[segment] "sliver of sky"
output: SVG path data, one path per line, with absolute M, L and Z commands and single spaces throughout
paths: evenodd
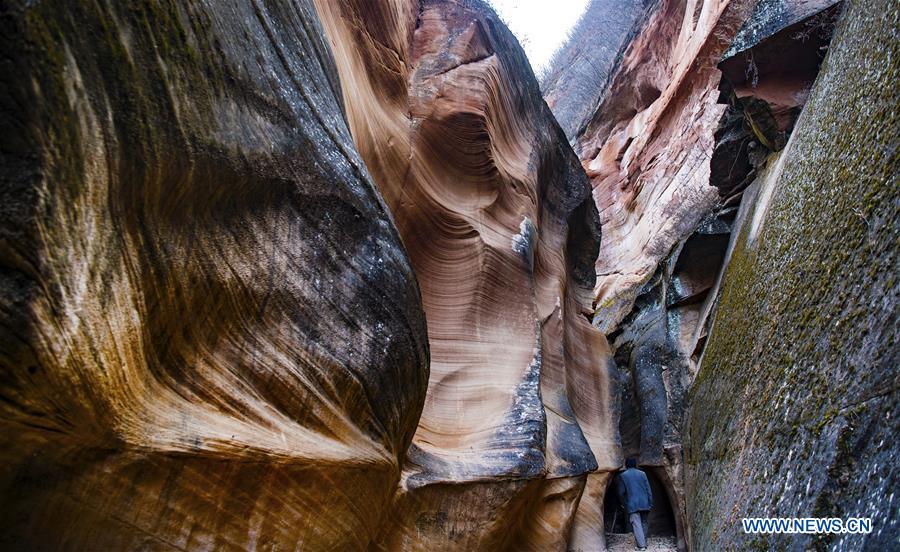
M 556 49 L 563 44 L 569 31 L 573 28 L 584 11 L 589 0 L 488 0 L 520 42 L 528 58 L 535 73 L 539 75 L 547 69 L 547 65 Z

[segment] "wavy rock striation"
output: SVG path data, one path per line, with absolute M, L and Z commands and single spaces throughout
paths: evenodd
M 505 545 L 521 549 L 563 549 L 588 471 L 619 465 L 610 398 L 616 395 L 607 341 L 588 321 L 599 235 L 597 215 L 582 168 L 544 102 L 519 45 L 491 10 L 479 2 L 321 2 L 317 4 L 334 49 L 353 136 L 393 214 L 421 286 L 431 352 L 431 374 L 425 406 L 407 458 L 391 521 L 379 544 L 388 549 L 482 549 Z
M 181 2 L 103 3 L 7 2 L 0 13 L 2 132 L 0 136 L 0 407 L 1 411 L 0 534 L 4 548 L 110 550 L 141 549 L 364 549 L 380 530 L 425 398 L 429 352 L 419 290 L 396 229 L 351 140 L 343 114 L 335 68 L 310 2 Z
M 638 456 L 651 477 L 657 506 L 649 528 L 682 549 L 820 547 L 888 549 L 896 540 L 897 346 L 897 68 L 900 9 L 885 0 L 854 1 L 846 17 L 833 0 L 622 0 L 593 2 L 542 84 L 552 113 L 515 38 L 481 0 L 311 0 L 45 3 L 13 0 L 0 7 L 0 211 L 0 546 L 12 549 L 218 549 L 604 550 L 604 533 L 625 531 L 610 484 L 624 454 Z M 740 532 L 739 518 L 751 515 L 873 517 L 875 531 L 867 536 L 752 536 Z

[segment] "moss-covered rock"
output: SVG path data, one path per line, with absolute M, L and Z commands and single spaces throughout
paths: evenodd
M 804 547 L 885 550 L 897 544 L 897 508 L 893 494 L 897 486 L 896 408 L 898 397 L 897 305 L 900 293 L 896 284 L 900 222 L 897 145 L 899 115 L 896 82 L 900 73 L 900 8 L 890 1 L 854 1 L 841 22 L 810 98 L 786 149 L 761 178 L 758 200 L 740 228 L 724 280 L 719 307 L 698 378 L 691 393 L 685 453 L 691 539 L 695 550 L 744 549 L 799 549 Z M 743 534 L 739 519 L 750 516 L 871 517 L 875 528 L 870 535 L 805 535 L 763 536 Z

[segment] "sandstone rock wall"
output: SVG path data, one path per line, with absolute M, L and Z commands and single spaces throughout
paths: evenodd
M 642 285 L 648 282 L 660 261 L 711 212 L 719 197 L 716 188 L 709 183 L 709 160 L 714 144 L 714 132 L 725 107 L 718 103 L 720 72 L 715 66 L 752 7 L 752 2 L 707 0 L 670 0 L 660 2 L 626 49 L 606 91 L 585 129 L 575 140 L 575 147 L 590 177 L 604 230 L 604 239 L 597 262 L 596 325 L 606 333 L 612 333 L 629 311 Z
M 5 549 L 41 550 L 214 549 L 364 549 L 383 525 L 426 396 L 429 352 L 418 285 L 392 219 L 352 143 L 344 116 L 334 64 L 311 2 L 152 2 L 4 2 L 0 12 L 0 118 L 0 412 L 0 541 Z
M 616 393 L 607 341 L 588 323 L 599 234 L 597 215 L 583 170 L 543 100 L 520 46 L 494 13 L 481 2 L 321 2 L 317 4 L 335 52 L 354 138 L 393 214 L 422 289 L 432 360 L 426 404 L 405 465 L 391 520 L 380 544 L 389 549 L 482 549 L 508 546 L 518 549 L 563 549 L 587 473 L 599 465 L 608 470 L 620 462 L 610 400 Z
M 722 201 L 720 191 L 711 181 L 710 159 L 717 143 L 716 131 L 727 106 L 719 102 L 721 74 L 717 63 L 752 10 L 752 2 L 665 0 L 652 4 L 640 15 L 605 84 L 571 140 L 590 178 L 604 233 L 597 261 L 593 324 L 609 337 L 623 385 L 616 415 L 621 436 L 621 454 L 638 457 L 642 465 L 660 467 L 654 472 L 665 489 L 674 514 L 673 524 L 682 548 L 686 546 L 683 524 L 685 510 L 681 480 L 681 435 L 685 393 L 694 375 L 697 344 L 702 346 L 706 295 L 713 286 L 728 240 L 729 223 L 735 209 L 719 212 Z M 593 502 L 583 504 L 573 535 L 583 549 L 603 549 L 604 504 L 608 478 L 599 474 Z M 550 104 L 565 119 L 574 108 L 557 98 L 557 90 L 574 87 L 583 77 L 575 70 L 558 69 L 562 73 L 553 87 L 545 87 Z M 591 47 L 591 37 L 585 36 L 563 50 L 584 50 Z
M 784 151 L 770 159 L 765 170 L 745 195 L 731 258 L 724 276 L 721 299 L 691 400 L 685 455 L 687 467 L 687 497 L 692 540 L 700 550 L 734 547 L 744 549 L 801 548 L 863 550 L 886 550 L 896 546 L 898 527 L 896 502 L 897 466 L 898 339 L 896 269 L 898 261 L 897 90 L 900 12 L 894 2 L 864 0 L 850 2 L 809 99 Z M 871 535 L 746 535 L 740 529 L 740 517 L 761 516 L 872 517 Z
M 45 2 L 14 0 L 0 5 L 0 461 L 0 546 L 12 549 L 221 549 L 604 550 L 609 485 L 624 455 L 638 456 L 668 506 L 679 549 L 803 547 L 888 548 L 897 540 L 896 489 L 897 319 L 897 76 L 899 9 L 885 0 L 854 1 L 813 91 L 809 93 L 841 10 L 832 0 L 681 0 L 594 2 L 543 82 L 558 125 L 516 40 L 482 0 L 324 0 Z M 751 537 L 740 532 L 740 516 L 873 516 L 876 532 L 866 537 Z

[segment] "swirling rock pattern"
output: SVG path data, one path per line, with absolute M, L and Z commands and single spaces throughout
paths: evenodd
M 393 214 L 421 286 L 432 358 L 426 403 L 407 458 L 392 517 L 380 544 L 387 549 L 483 549 L 495 546 L 542 549 L 562 549 L 588 473 L 599 465 L 608 470 L 619 463 L 610 399 L 617 383 L 609 377 L 610 355 L 605 339 L 588 321 L 600 227 L 583 170 L 544 102 L 520 47 L 491 10 L 479 2 L 321 2 L 317 4 L 334 49 L 353 136 Z
M 546 88 L 578 155 L 546 105 L 519 45 L 493 12 L 480 0 L 316 0 L 65 2 L 8 1 L 0 7 L 0 364 L 0 546 L 13 549 L 604 549 L 604 497 L 623 453 L 640 456 L 675 510 L 679 547 L 778 546 L 778 541 L 737 533 L 743 515 L 872 515 L 878 528 L 871 536 L 792 537 L 794 546 L 889 547 L 896 541 L 895 472 L 897 241 L 896 76 L 898 8 L 882 0 L 854 2 L 801 118 L 797 119 L 840 10 L 829 0 L 763 0 L 701 0 L 592 2 L 587 18 L 618 8 L 627 10 L 589 56 L 578 54 L 597 26 L 584 20 Z M 778 67 L 781 55 L 798 62 L 793 72 Z
M 0 456 L 0 536 L 5 549 L 362 549 L 375 538 L 391 501 L 425 396 L 429 354 L 419 290 L 396 228 L 352 143 L 342 110 L 335 67 L 310 2 L 8 2 L 0 11 L 0 49 L 3 53 L 0 216 Z

